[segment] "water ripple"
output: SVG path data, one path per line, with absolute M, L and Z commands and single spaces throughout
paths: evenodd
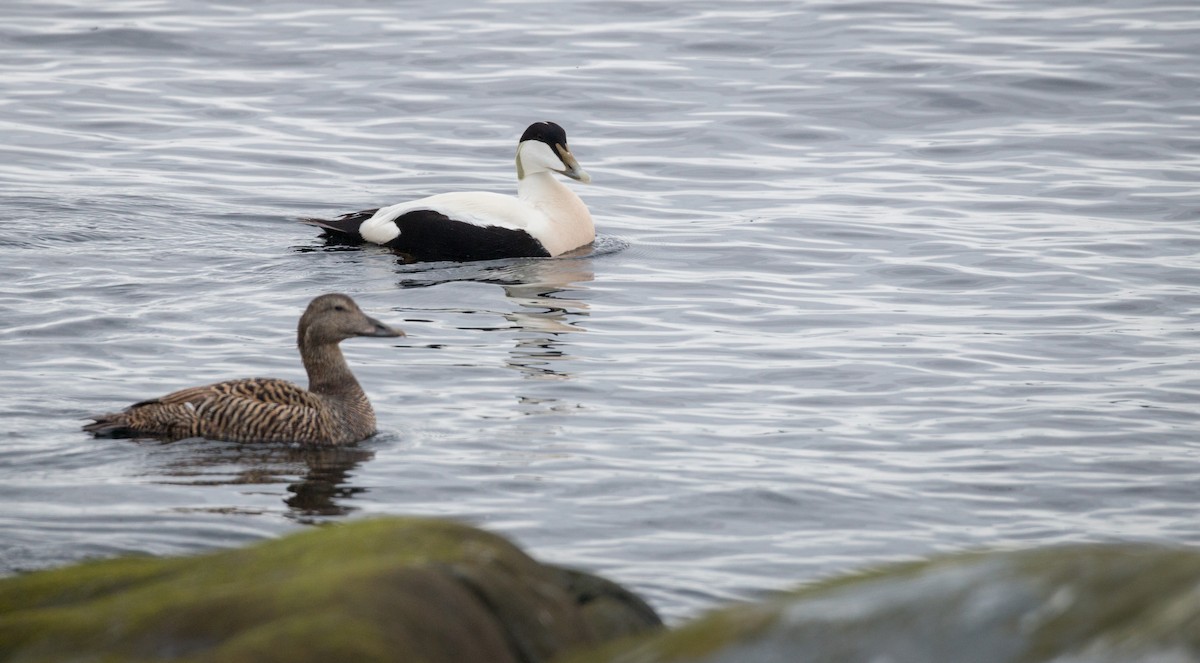
M 4 515 L 0 570 L 11 571 L 124 552 L 174 553 L 231 545 L 323 520 L 396 512 L 460 517 L 508 533 L 546 559 L 600 570 L 641 590 L 671 618 L 850 566 L 953 548 L 1129 538 L 1200 544 L 1191 496 L 1200 473 L 1200 344 L 1197 63 L 1194 8 L 1171 0 L 1093 4 L 843 2 L 510 4 L 330 7 L 297 0 L 261 7 L 115 2 L 100 6 L 15 0 L 0 31 L 0 249 L 0 365 Z M 410 336 L 387 344 L 347 343 L 344 350 L 377 407 L 382 434 L 349 453 L 326 455 L 190 441 L 173 444 L 92 442 L 77 430 L 83 417 L 188 384 L 257 373 L 304 381 L 293 342 L 297 314 L 315 293 L 344 290 Z M 329 245 L 294 220 L 454 190 L 513 191 L 512 140 L 533 119 L 559 120 L 596 183 L 579 188 L 601 232 L 597 245 L 565 259 L 402 265 L 383 248 Z

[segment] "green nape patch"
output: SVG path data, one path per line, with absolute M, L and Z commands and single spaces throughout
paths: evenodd
M 126 557 L 0 579 L 0 658 L 7 660 L 58 660 L 83 655 L 127 661 L 176 660 L 268 661 L 397 660 L 397 651 L 418 662 L 540 660 L 564 647 L 590 644 L 593 639 L 560 570 L 539 564 L 502 538 L 464 525 L 435 520 L 389 518 L 321 527 L 248 547 L 183 558 Z M 512 642 L 530 642 L 531 652 L 512 651 Z

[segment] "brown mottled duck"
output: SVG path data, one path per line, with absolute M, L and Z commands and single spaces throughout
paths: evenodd
M 399 337 L 404 333 L 366 315 L 348 295 L 327 293 L 312 300 L 299 321 L 297 342 L 309 380 L 308 390 L 285 380 L 269 378 L 240 379 L 185 389 L 154 399 L 138 402 L 120 412 L 96 416 L 83 430 L 105 437 L 148 437 L 169 440 L 197 437 L 246 443 L 283 442 L 315 446 L 336 446 L 360 441 L 375 433 L 376 420 L 371 404 L 348 366 L 339 347 L 340 341 L 353 337 Z

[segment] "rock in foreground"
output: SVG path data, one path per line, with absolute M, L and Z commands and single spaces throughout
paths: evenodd
M 272 661 L 419 661 L 425 663 L 535 663 L 548 660 L 564 651 L 655 628 L 661 622 L 645 603 L 617 585 L 595 576 L 539 564 L 502 538 L 464 525 L 425 519 L 381 519 L 319 528 L 245 548 L 185 558 L 123 558 L 87 563 L 0 580 L 0 659 L 16 661 L 90 660 L 267 662 Z
M 1141 545 L 1093 545 L 1025 551 L 964 554 L 917 563 L 896 565 L 811 586 L 761 603 L 738 606 L 715 612 L 673 631 L 630 644 L 611 645 L 600 652 L 570 658 L 571 663 L 858 663 L 1007 663 L 1049 661 L 1066 663 L 1185 662 L 1200 661 L 1200 551 Z

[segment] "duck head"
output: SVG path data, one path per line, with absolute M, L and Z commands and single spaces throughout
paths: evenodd
M 545 121 L 532 124 L 526 129 L 519 142 L 516 158 L 518 181 L 538 172 L 554 171 L 576 180 L 586 183 L 591 181 L 590 175 L 582 169 L 568 147 L 565 131 L 556 123 Z
M 399 337 L 405 335 L 403 331 L 389 326 L 365 314 L 350 296 L 342 294 L 326 294 L 317 297 L 311 301 L 300 320 L 298 328 L 298 342 L 300 346 L 336 343 L 355 336 L 378 337 Z

